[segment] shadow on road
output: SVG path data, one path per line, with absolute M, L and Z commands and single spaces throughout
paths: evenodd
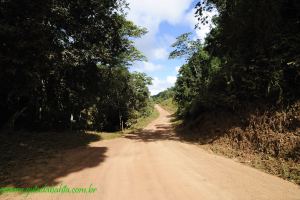
M 17 171 L 12 171 L 9 175 L 10 179 L 6 180 L 7 181 L 1 183 L 1 186 L 27 187 L 42 186 L 46 185 L 51 186 L 59 184 L 57 179 L 65 176 L 71 173 L 80 171 L 87 168 L 91 168 L 97 166 L 105 160 L 105 153 L 108 149 L 105 147 L 84 147 L 68 151 L 60 155 L 53 159 L 49 160 L 41 160 L 40 164 L 39 161 L 33 165 L 29 166 L 18 166 L 21 168 Z
M 125 136 L 125 138 L 139 141 L 148 142 L 153 142 L 161 140 L 179 140 L 179 137 L 175 134 L 172 126 L 168 124 L 157 124 L 154 129 L 141 129 Z
M 3 141 L 1 149 L 3 153 L 0 157 L 0 187 L 25 187 L 42 186 L 44 185 L 51 186 L 59 184 L 58 179 L 66 176 L 71 173 L 80 171 L 89 168 L 95 167 L 101 164 L 106 158 L 105 153 L 109 150 L 105 147 L 95 147 L 89 146 L 89 143 L 100 140 L 100 139 L 97 135 L 86 134 L 82 131 L 77 133 L 19 133 L 2 135 L 1 138 L 5 138 L 5 141 Z
M 161 124 L 157 124 L 151 129 L 140 129 L 132 133 L 126 135 L 125 138 L 145 142 L 151 142 L 163 140 L 173 140 L 190 143 L 205 144 L 211 143 L 217 139 L 221 136 L 223 132 L 218 129 L 214 131 L 214 124 L 204 124 L 207 129 L 200 131 L 193 127 L 197 127 L 197 124 L 201 124 L 201 121 L 197 121 L 192 124 L 188 124 L 174 125 L 173 123 L 178 120 L 174 114 L 171 114 L 166 116 L 168 119 L 166 123 Z M 231 127 L 231 124 L 224 123 L 226 127 L 223 127 L 223 129 Z

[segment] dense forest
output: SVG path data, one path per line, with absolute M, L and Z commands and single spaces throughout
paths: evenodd
M 217 9 L 218 13 L 213 19 L 213 27 L 205 41 L 191 41 L 189 32 L 179 36 L 173 46 L 175 50 L 170 54 L 170 58 L 185 57 L 187 62 L 181 67 L 175 89 L 175 100 L 179 106 L 178 113 L 183 116 L 194 116 L 205 110 L 220 108 L 234 110 L 242 108 L 250 103 L 254 105 L 288 106 L 300 99 L 300 2 L 296 0 L 259 1 L 233 0 L 228 1 L 218 0 L 208 0 L 197 3 L 197 14 L 200 23 L 208 23 L 207 18 L 203 13 Z
M 98 1 L 86 0 L 75 1 L 71 0 L 58 1 L 54 0 L 38 1 L 11 0 L 1 1 L 0 14 L 0 107 L 1 112 L 0 119 L 0 128 L 7 129 L 48 130 L 63 130 L 72 126 L 77 129 L 110 130 L 117 130 L 133 123 L 136 118 L 149 113 L 149 93 L 147 85 L 151 84 L 151 79 L 142 73 L 130 73 L 127 67 L 135 61 L 146 59 L 136 48 L 132 40 L 145 34 L 146 30 L 135 25 L 126 19 L 127 2 L 120 0 L 115 1 L 105 0 Z

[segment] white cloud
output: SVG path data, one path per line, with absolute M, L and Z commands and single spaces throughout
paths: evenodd
M 164 35 L 157 38 L 157 34 L 159 30 L 159 27 L 162 22 L 166 22 L 170 24 L 175 25 L 181 23 L 185 16 L 185 14 L 193 0 L 161 0 L 157 1 L 153 0 L 128 0 L 130 11 L 129 9 L 127 18 L 132 21 L 136 24 L 143 27 L 147 28 L 148 32 L 146 35 L 141 38 L 136 40 L 136 46 L 147 56 L 149 60 L 156 59 L 161 59 L 163 58 L 154 53 L 155 49 L 168 47 L 176 40 L 172 36 Z
M 161 21 L 165 21 L 171 24 L 176 24 L 180 22 L 185 12 L 189 7 L 193 0 L 162 0 L 158 1 L 150 0 L 128 0 L 130 10 L 128 18 L 136 23 L 141 26 L 148 28 L 154 28 L 155 33 Z M 151 33 L 153 30 L 149 29 Z
M 146 72 L 150 72 L 157 71 L 163 68 L 163 66 L 158 64 L 150 63 L 152 62 L 148 62 L 142 61 L 144 62 L 140 62 L 136 64 L 136 65 L 131 68 L 131 71 Z
M 155 95 L 162 91 L 166 90 L 166 89 L 171 87 L 174 86 L 174 85 L 176 81 L 176 77 L 174 76 L 169 76 L 165 79 L 159 79 L 158 77 L 154 77 L 152 83 L 151 87 L 150 85 L 149 88 L 149 89 L 151 93 L 151 95 Z
M 168 83 L 172 84 L 173 86 L 175 83 L 177 78 L 175 77 L 177 76 L 167 76 L 167 79 L 166 79 Z
M 180 66 L 176 66 L 175 69 L 176 73 L 178 74 L 181 67 Z
M 158 60 L 167 59 L 169 54 L 167 50 L 164 48 L 157 48 L 153 50 L 153 55 L 154 59 Z

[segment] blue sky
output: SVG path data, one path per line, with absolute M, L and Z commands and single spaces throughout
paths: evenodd
M 153 78 L 153 84 L 149 88 L 152 95 L 154 95 L 174 85 L 179 67 L 184 63 L 184 59 L 169 60 L 168 55 L 172 50 L 171 45 L 175 42 L 177 37 L 183 33 L 190 32 L 194 32 L 194 39 L 199 38 L 203 40 L 206 34 L 210 29 L 210 24 L 204 26 L 199 30 L 195 30 L 194 27 L 197 22 L 196 18 L 194 16 L 195 11 L 194 8 L 198 0 L 128 0 L 130 9 L 127 18 L 139 26 L 147 28 L 148 33 L 135 41 L 137 48 L 144 53 L 148 60 L 145 62 L 137 62 L 132 66 L 130 67 L 130 71 L 137 71 L 146 73 L 149 76 Z M 205 13 L 209 16 L 213 14 Z

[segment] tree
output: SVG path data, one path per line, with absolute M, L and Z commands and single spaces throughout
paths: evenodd
M 188 33 L 182 35 L 178 37 L 176 42 L 171 46 L 176 49 L 170 54 L 170 58 L 183 57 L 187 57 L 187 63 L 180 68 L 176 83 L 174 89 L 175 94 L 174 98 L 178 105 L 178 114 L 183 116 L 188 115 L 190 111 L 194 105 L 195 101 L 203 100 L 207 94 L 209 85 L 215 75 L 219 69 L 219 61 L 217 58 L 210 56 L 208 52 L 204 50 L 203 46 L 199 40 L 193 41 L 187 36 L 191 35 Z
M 231 81 L 229 86 L 239 101 L 266 100 L 273 103 L 281 103 L 299 98 L 299 91 L 296 89 L 299 85 L 300 78 L 299 74 L 300 68 L 299 60 L 300 30 L 298 25 L 299 19 L 300 3 L 294 0 L 288 1 L 281 0 L 271 1 L 261 1 L 257 0 L 253 1 L 238 1 L 232 0 L 228 1 L 218 0 L 210 0 L 197 4 L 198 16 L 203 21 L 203 16 L 202 14 L 204 10 L 210 10 L 214 7 L 218 9 L 219 14 L 216 20 L 217 27 L 212 30 L 206 41 L 206 48 L 214 56 L 222 58 L 222 64 L 224 73 Z
M 197 48 L 190 48 L 198 41 L 190 41 L 188 33 L 178 37 L 176 42 L 172 45 L 175 49 L 169 57 L 185 56 L 187 63 L 181 67 L 175 87 L 175 99 L 179 106 L 179 113 L 185 116 L 195 116 L 204 110 L 229 109 L 233 110 L 240 109 L 249 104 L 269 106 L 286 106 L 300 99 L 299 87 L 300 83 L 300 64 L 299 60 L 300 50 L 300 28 L 299 24 L 300 18 L 300 2 L 293 0 L 289 1 L 279 0 L 273 1 L 269 0 L 265 1 L 229 0 L 206 0 L 198 3 L 196 7 L 196 15 L 201 23 L 206 24 L 208 19 L 204 11 L 218 10 L 218 14 L 213 19 L 214 27 L 207 36 L 203 44 L 198 43 Z
M 191 37 L 192 33 L 190 32 L 186 33 L 185 33 L 177 37 L 176 40 L 172 45 L 173 48 L 176 48 L 170 53 L 169 58 L 172 59 L 180 57 L 185 57 L 187 60 L 202 47 L 201 46 L 200 40 L 193 41 L 190 37 Z
M 75 127 L 88 127 L 88 118 L 99 121 L 90 122 L 100 129 L 104 127 L 115 127 L 119 120 L 115 120 L 115 114 L 121 112 L 125 117 L 129 109 L 121 107 L 128 104 L 129 98 L 122 95 L 125 90 L 129 90 L 130 75 L 128 71 L 127 66 L 136 60 L 146 59 L 134 46 L 132 38 L 139 37 L 147 31 L 135 25 L 126 19 L 124 12 L 127 6 L 125 1 L 121 0 L 116 1 L 104 0 L 99 1 L 85 0 L 76 1 L 72 0 L 35 2 L 30 1 L 11 0 L 1 1 L 0 14 L 0 43 L 1 47 L 0 52 L 0 107 L 1 111 L 0 126 L 9 128 L 46 129 L 64 129 L 70 127 L 70 116 L 73 115 L 76 122 Z M 96 107 L 102 112 L 102 118 L 96 113 L 97 118 L 87 117 L 90 110 Z M 110 84 L 113 90 L 107 89 Z M 100 109 L 100 105 L 105 107 Z

